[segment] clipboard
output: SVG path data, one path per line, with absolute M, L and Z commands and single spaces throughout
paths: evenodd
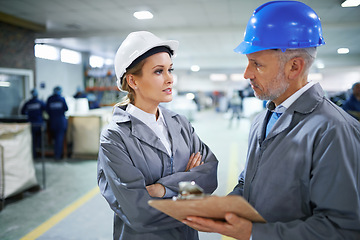
M 148 201 L 149 205 L 166 214 L 180 221 L 185 220 L 187 216 L 197 216 L 206 218 L 210 218 L 216 220 L 224 220 L 226 212 L 232 212 L 239 216 L 247 219 L 253 222 L 265 223 L 266 221 L 243 197 L 234 195 L 229 195 L 227 196 L 209 196 L 198 199 L 176 199 L 152 200 Z

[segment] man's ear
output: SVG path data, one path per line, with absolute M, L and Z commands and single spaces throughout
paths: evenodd
M 292 59 L 287 63 L 287 67 L 286 68 L 288 72 L 287 73 L 288 78 L 292 80 L 298 78 L 301 74 L 303 71 L 305 66 L 305 62 L 303 58 L 299 57 L 296 57 Z

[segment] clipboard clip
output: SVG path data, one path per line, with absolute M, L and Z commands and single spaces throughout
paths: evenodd
M 178 200 L 197 199 L 202 198 L 206 196 L 203 189 L 193 181 L 189 182 L 190 181 L 181 181 L 183 182 L 179 182 L 179 192 L 178 196 L 174 196 L 173 199 L 174 200 Z

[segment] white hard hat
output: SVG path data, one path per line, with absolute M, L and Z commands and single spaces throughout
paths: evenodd
M 121 90 L 122 81 L 121 77 L 125 74 L 126 70 L 134 61 L 136 59 L 145 53 L 149 50 L 155 47 L 165 46 L 169 48 L 174 53 L 171 55 L 175 56 L 175 51 L 176 53 L 179 43 L 180 42 L 173 40 L 168 40 L 166 41 L 162 40 L 153 34 L 149 32 L 145 31 L 134 32 L 130 33 L 122 43 L 116 53 L 114 61 L 115 72 L 117 79 L 117 87 Z

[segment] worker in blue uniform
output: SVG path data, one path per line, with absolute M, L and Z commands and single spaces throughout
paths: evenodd
M 31 123 L 32 137 L 33 157 L 36 158 L 37 156 L 37 149 L 41 147 L 41 140 L 42 142 L 41 135 L 42 137 L 41 132 L 44 127 L 44 124 L 43 113 L 45 110 L 45 104 L 42 100 L 38 99 L 38 93 L 37 89 L 34 88 L 31 92 L 32 98 L 25 103 L 21 109 L 21 114 L 26 115 L 27 115 L 29 122 Z
M 67 127 L 67 120 L 65 116 L 65 112 L 69 109 L 63 96 L 61 96 L 62 90 L 61 86 L 56 86 L 53 91 L 53 95 L 48 98 L 46 105 L 46 110 L 49 116 L 49 128 L 54 140 L 54 158 L 57 160 L 62 159 L 64 139 Z
M 352 93 L 348 99 L 346 100 L 342 106 L 342 108 L 355 118 L 358 120 L 360 120 L 360 82 L 357 82 L 353 84 L 352 89 Z
M 326 98 L 320 84 L 308 81 L 309 70 L 315 59 L 317 47 L 325 44 L 322 34 L 321 22 L 315 11 L 305 4 L 297 1 L 274 1 L 263 4 L 255 10 L 248 23 L 243 41 L 234 51 L 247 55 L 248 63 L 243 76 L 249 80 L 256 97 L 262 100 L 268 100 L 266 109 L 255 117 L 250 129 L 246 167 L 240 175 L 238 183 L 230 194 L 243 196 L 265 219 L 267 223 L 256 223 L 231 213 L 225 214 L 225 221 L 217 221 L 189 215 L 185 223 L 201 231 L 216 232 L 241 240 L 265 240 L 272 239 L 310 240 L 360 239 L 360 123 L 339 107 Z
M 81 87 L 77 87 L 77 90 L 73 97 L 76 99 L 79 98 L 87 98 L 87 94 L 83 91 Z

